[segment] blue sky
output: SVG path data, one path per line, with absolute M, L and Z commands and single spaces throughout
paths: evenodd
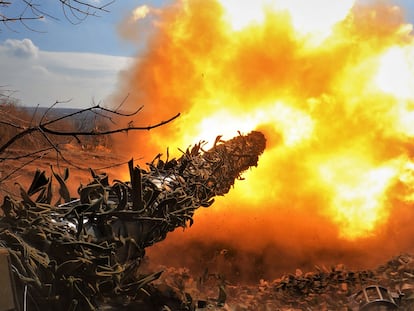
M 88 107 L 94 102 L 105 103 L 105 100 L 115 89 L 120 71 L 128 67 L 143 44 L 126 40 L 119 35 L 118 28 L 121 22 L 137 7 L 144 4 L 159 7 L 166 4 L 169 0 L 140 1 L 134 0 L 117 0 L 108 7 L 109 13 L 98 12 L 99 17 L 90 16 L 82 22 L 73 24 L 71 21 L 77 22 L 76 18 L 66 19 L 58 0 L 45 0 L 38 2 L 42 11 L 53 17 L 46 16 L 44 19 L 24 22 L 28 27 L 18 22 L 0 26 L 0 91 L 11 90 L 14 97 L 18 99 L 22 105 L 33 106 L 38 105 L 48 107 L 56 101 L 71 101 L 65 106 L 80 107 Z M 22 12 L 22 0 L 14 0 L 9 8 L 0 8 L 0 12 L 12 17 L 19 16 Z M 108 0 L 88 0 L 89 3 L 104 3 Z M 29 10 L 28 15 L 33 16 Z M 71 13 L 66 14 L 70 17 Z
M 39 1 L 42 11 L 58 19 L 57 20 L 47 16 L 41 21 L 29 21 L 25 23 L 35 31 L 31 31 L 19 23 L 9 24 L 9 29 L 0 26 L 0 42 L 7 38 L 16 39 L 20 39 L 30 38 L 33 43 L 43 50 L 48 51 L 86 52 L 93 53 L 100 53 L 118 56 L 133 56 L 136 52 L 137 48 L 136 44 L 121 38 L 118 33 L 117 27 L 126 16 L 137 7 L 144 4 L 150 5 L 154 7 L 159 7 L 170 2 L 169 0 L 154 0 L 150 1 L 128 0 L 118 0 L 114 2 L 107 7 L 108 12 L 97 12 L 98 17 L 90 16 L 85 20 L 80 23 L 68 13 L 66 18 L 58 0 Z M 22 8 L 20 0 L 15 1 L 16 5 L 9 8 L 9 12 L 16 16 L 21 13 Z M 90 0 L 86 2 L 97 2 L 105 3 L 109 0 Z M 79 23 L 74 24 L 71 21 Z
M 16 91 L 14 95 L 24 105 L 32 105 L 49 106 L 57 100 L 63 101 L 71 100 L 70 105 L 76 107 L 86 107 L 91 105 L 92 101 L 99 102 L 104 101 L 115 90 L 120 72 L 132 63 L 137 52 L 142 49 L 145 41 L 145 28 L 141 27 L 141 41 L 134 42 L 123 39 L 120 35 L 118 30 L 120 23 L 137 7 L 145 4 L 155 7 L 162 7 L 173 0 L 117 0 L 107 8 L 110 12 L 99 12 L 100 17 L 89 17 L 82 22 L 74 25 L 64 15 L 58 0 L 39 0 L 42 10 L 59 20 L 47 17 L 41 21 L 33 21 L 26 24 L 35 31 L 28 29 L 19 23 L 9 24 L 8 28 L 0 24 L 0 91 L 6 89 Z M 390 0 L 385 2 L 394 3 L 404 8 L 408 22 L 414 23 L 414 0 Z M 12 7 L 8 9 L 10 14 L 19 15 L 22 9 L 17 4 L 23 2 L 19 0 L 14 0 Z M 88 2 L 103 3 L 107 0 L 89 0 Z M 357 0 L 361 2 L 374 2 L 374 0 Z M 0 15 L 5 9 L 0 7 Z

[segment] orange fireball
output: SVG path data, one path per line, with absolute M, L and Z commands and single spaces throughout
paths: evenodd
M 181 117 L 172 124 L 136 137 L 136 147 L 132 152 L 148 160 L 168 146 L 170 154 L 179 155 L 178 149 L 205 140 L 212 143 L 219 134 L 228 139 L 240 132 L 263 131 L 268 141 L 268 147 L 259 162 L 259 167 L 245 174 L 246 180 L 237 184 L 226 198 L 217 202 L 215 209 L 222 211 L 221 205 L 238 207 L 228 213 L 248 215 L 256 213 L 285 214 L 290 208 L 315 215 L 335 225 L 340 238 L 351 240 L 373 236 L 387 223 L 395 204 L 411 201 L 408 191 L 400 189 L 412 189 L 414 164 L 411 157 L 414 132 L 414 43 L 411 35 L 412 25 L 405 24 L 399 7 L 385 5 L 369 6 L 356 5 L 353 0 L 341 1 L 316 0 L 312 1 L 273 0 L 247 1 L 223 0 L 217 1 L 181 0 L 159 11 L 143 7 L 137 11 L 141 17 L 152 14 L 153 33 L 144 52 L 140 54 L 135 67 L 124 75 L 119 97 L 129 94 L 128 103 L 136 107 L 142 105 L 144 109 L 135 122 L 155 123 L 181 112 Z

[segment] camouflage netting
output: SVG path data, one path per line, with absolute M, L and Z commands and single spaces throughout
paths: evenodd
M 145 248 L 164 239 L 168 233 L 179 227 L 191 226 L 196 208 L 211 206 L 214 196 L 226 194 L 243 171 L 257 164 L 258 158 L 265 148 L 265 137 L 259 132 L 252 132 L 245 136 L 241 135 L 226 142 L 217 139 L 214 148 L 203 152 L 201 143 L 188 150 L 178 159 L 162 161 L 159 155 L 148 166 L 148 170 L 144 170 L 129 163 L 131 182 L 116 181 L 110 186 L 107 174 L 97 174 L 91 170 L 93 182 L 78 189 L 79 198 L 72 198 L 65 183 L 69 175 L 67 169 L 63 177 L 53 172 L 54 178 L 58 181 L 60 198 L 53 202 L 52 177 L 48 178 L 44 172 L 37 171 L 30 187 L 27 192 L 21 187 L 21 201 L 16 201 L 6 196 L 1 207 L 3 215 L 0 219 L 0 245 L 9 250 L 19 294 L 35 310 L 94 310 L 105 304 L 125 305 L 132 301 L 138 301 L 152 292 L 149 284 L 160 276 L 161 272 L 148 275 L 140 275 L 137 270 L 145 253 Z

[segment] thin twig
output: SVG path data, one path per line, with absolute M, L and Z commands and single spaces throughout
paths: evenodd
M 107 166 L 96 168 L 93 169 L 96 170 L 98 171 L 101 170 L 105 170 L 111 168 L 122 166 L 128 163 L 129 161 L 130 160 L 119 163 L 114 164 Z
M 83 168 L 66 159 L 64 155 L 62 153 L 58 146 L 54 144 L 42 129 L 41 127 L 38 127 L 40 132 L 48 142 L 53 149 L 55 149 L 55 150 L 62 160 L 68 164 L 76 168 L 81 170 L 85 170 L 85 168 Z
M 1 183 L 9 178 L 14 174 L 22 169 L 26 166 L 43 157 L 43 155 L 40 155 L 36 157 L 31 159 L 25 163 L 11 171 L 10 173 L 5 176 L 1 178 L 0 179 L 0 183 Z
M 7 121 L 4 121 L 0 120 L 0 124 L 8 125 L 9 126 L 19 129 L 24 130 L 25 128 L 25 127 L 15 124 L 11 123 Z
M 23 26 L 31 31 L 40 32 L 24 22 L 28 21 L 39 20 L 46 17 L 55 20 L 59 20 L 54 14 L 50 14 L 41 8 L 45 5 L 36 3 L 30 0 L 17 0 L 13 1 L 0 1 L 0 7 L 2 7 L 2 11 L 0 14 L 0 21 L 11 31 L 16 32 L 7 25 L 17 22 L 20 22 Z M 60 4 L 62 13 L 69 22 L 73 24 L 78 24 L 84 21 L 87 17 L 92 16 L 99 17 L 98 12 L 109 13 L 108 7 L 115 1 L 106 1 L 100 5 L 98 5 L 100 2 L 89 0 L 54 0 L 55 4 Z M 12 4 L 16 3 L 23 9 L 16 15 L 15 10 L 12 10 Z
M 55 149 L 52 147 L 48 147 L 46 148 L 32 152 L 33 153 L 28 153 L 23 155 L 12 157 L 0 157 L 0 161 L 11 160 L 21 160 L 19 159 L 30 157 L 39 153 L 40 153 L 52 150 Z
M 72 131 L 66 132 L 53 130 L 48 128 L 43 125 L 39 125 L 39 129 L 40 127 L 44 132 L 58 136 L 96 136 L 111 135 L 116 133 L 127 132 L 133 130 L 150 130 L 164 125 L 174 120 L 180 116 L 180 113 L 179 113 L 169 119 L 168 120 L 159 122 L 158 124 L 140 127 L 130 126 L 132 127 L 121 128 L 112 130 L 97 132 L 92 131 L 86 132 L 82 132 Z M 1 153 L 1 149 L 0 147 L 0 151 Z

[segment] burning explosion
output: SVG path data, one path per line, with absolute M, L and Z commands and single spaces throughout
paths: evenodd
M 220 246 L 240 248 L 261 254 L 261 261 L 274 261 L 276 253 L 302 258 L 298 265 L 306 261 L 316 262 L 327 257 L 337 259 L 349 254 L 366 256 L 376 247 L 382 247 L 385 253 L 413 250 L 414 244 L 401 240 L 414 216 L 412 209 L 414 180 L 414 163 L 412 159 L 414 128 L 414 41 L 411 33 L 412 25 L 405 23 L 401 9 L 394 5 L 357 3 L 353 0 L 339 1 L 317 0 L 310 1 L 276 0 L 247 1 L 227 0 L 180 0 L 160 10 L 145 6 L 137 8 L 121 27 L 122 32 L 143 33 L 139 26 L 152 24 L 146 48 L 139 56 L 133 69 L 123 73 L 121 87 L 113 99 L 117 103 L 128 93 L 128 105 L 144 107 L 136 123 L 154 123 L 180 112 L 182 116 L 172 124 L 136 137 L 136 149 L 131 152 L 147 159 L 169 146 L 170 150 L 203 140 L 213 143 L 217 134 L 228 140 L 239 131 L 246 133 L 256 129 L 264 133 L 268 143 L 257 169 L 247 172 L 245 181 L 238 183 L 226 198 L 216 201 L 215 207 L 198 215 L 195 226 L 183 237 L 178 233 L 166 242 L 176 246 L 203 240 L 206 234 Z M 353 262 L 362 263 L 363 259 L 354 258 Z M 287 258 L 285 266 L 292 264 Z

